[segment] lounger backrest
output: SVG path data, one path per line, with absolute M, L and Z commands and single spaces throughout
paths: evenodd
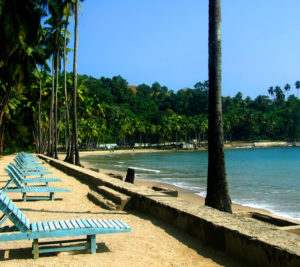
M 15 158 L 14 159 L 15 162 L 19 167 L 22 166 L 23 163 L 19 160 L 21 159 Z
M 3 213 L 8 216 L 8 217 L 11 221 L 20 231 L 25 232 L 29 231 L 30 227 L 30 223 L 28 219 L 18 207 L 3 193 L 5 192 L 0 191 L 0 208 Z
M 8 168 L 12 170 L 18 177 L 21 182 L 22 180 L 23 179 L 21 169 L 20 171 L 19 167 L 12 163 L 9 163 Z
M 22 161 L 27 161 L 25 160 L 34 161 L 38 160 L 36 158 L 36 157 L 33 156 L 29 154 L 28 155 L 22 154 L 24 155 L 19 154 L 15 157 Z
M 6 172 L 13 181 L 18 188 L 22 188 L 23 187 L 22 183 L 19 178 L 13 170 L 7 167 L 6 169 L 5 167 L 5 170 Z
M 22 165 L 23 165 L 28 162 L 36 162 L 33 160 L 27 159 L 23 159 L 19 157 L 15 157 L 17 158 L 14 158 L 14 161 L 19 164 Z

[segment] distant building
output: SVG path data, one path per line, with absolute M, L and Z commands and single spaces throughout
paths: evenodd
M 137 86 L 132 85 L 128 85 L 128 89 L 129 87 L 133 92 L 135 95 L 137 91 Z

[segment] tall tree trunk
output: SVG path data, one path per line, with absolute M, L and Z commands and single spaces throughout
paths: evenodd
M 77 122 L 77 59 L 78 39 L 78 0 L 76 0 L 75 9 L 75 15 L 74 40 L 74 50 L 73 69 L 73 73 L 74 77 L 73 82 L 74 89 L 73 102 L 73 135 L 74 145 L 75 161 L 75 165 L 76 165 L 80 166 L 80 162 L 78 144 Z
M 36 154 L 38 150 L 38 142 L 39 142 L 37 138 L 38 138 L 35 131 L 34 132 L 34 128 L 37 128 L 37 122 L 34 122 L 35 126 L 32 130 L 32 134 L 33 134 L 34 141 L 36 148 Z
M 11 92 L 13 87 L 10 85 L 8 85 L 7 88 L 7 90 L 5 94 L 0 103 L 0 109 L 1 107 L 0 114 L 0 155 L 4 154 L 3 153 L 4 147 L 4 139 L 5 135 L 4 134 L 5 128 L 4 124 L 3 119 L 5 112 L 6 109 L 8 104 L 9 98 Z
M 71 138 L 70 142 L 71 144 L 70 149 L 70 153 L 68 161 L 69 163 L 74 164 L 74 135 L 72 135 Z
M 49 128 L 48 145 L 48 156 L 53 157 L 53 150 L 54 146 L 53 137 L 53 116 L 54 106 L 53 108 L 54 102 L 54 88 L 55 80 L 54 69 L 55 71 L 54 64 L 54 57 L 53 55 L 52 62 L 52 87 L 51 96 L 50 109 L 49 124 Z
M 67 36 L 66 34 L 68 25 L 68 21 L 67 19 L 64 34 L 64 84 L 65 102 L 66 121 L 66 132 L 67 130 L 66 139 L 66 156 L 65 161 L 69 161 L 70 156 L 71 144 L 71 138 L 70 121 L 68 100 L 67 89 L 67 84 L 66 65 L 66 44 Z
M 38 149 L 38 153 L 42 154 L 42 137 L 41 120 L 41 111 L 42 95 L 42 67 L 41 65 L 40 80 L 40 85 L 39 96 L 38 113 L 38 142 L 39 140 Z
M 139 137 L 139 148 L 141 148 L 142 140 L 142 136 L 140 131 L 139 135 L 140 139 Z
M 226 177 L 223 137 L 222 105 L 221 98 L 221 5 L 220 0 L 209 0 L 209 106 L 208 110 L 209 120 L 208 149 L 208 167 L 207 190 L 207 195 L 205 201 L 205 205 L 227 212 L 231 213 L 231 200 L 228 193 L 228 187 Z
M 58 84 L 59 66 L 59 49 L 57 49 L 56 60 L 56 76 L 55 93 L 55 102 L 54 119 L 54 155 L 55 159 L 58 159 L 57 148 L 58 144 L 57 131 L 57 117 L 58 99 Z
M 49 126 L 50 120 L 49 120 L 46 130 L 44 133 L 44 138 L 45 136 L 43 143 L 41 153 L 44 154 L 46 150 L 47 146 L 47 142 L 46 141 L 48 136 L 47 136 L 49 133 Z M 49 144 L 48 145 L 49 147 Z M 49 148 L 48 149 L 49 151 Z
M 3 124 L 0 124 L 0 155 L 4 154 L 3 153 L 4 147 L 4 137 L 5 127 L 5 123 L 1 123 Z
M 7 88 L 8 88 L 4 96 L 1 101 L 0 106 L 1 110 L 0 111 L 0 127 L 2 123 L 2 122 L 5 112 L 6 108 L 8 104 L 9 97 L 12 90 L 12 86 L 10 85 L 8 85 Z
M 35 152 L 38 153 L 39 153 L 39 141 L 38 137 L 39 138 L 38 134 L 39 130 L 38 125 L 39 127 L 39 122 L 37 117 L 39 117 L 35 115 L 37 114 L 34 114 L 33 120 L 34 124 L 34 128 L 33 126 L 32 130 L 35 143 L 35 148 L 36 146 Z

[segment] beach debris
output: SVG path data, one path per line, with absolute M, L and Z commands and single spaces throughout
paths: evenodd
M 108 174 L 109 176 L 113 178 L 120 179 L 118 180 L 123 180 L 123 176 L 119 174 L 109 173 Z
M 88 168 L 91 170 L 96 172 L 100 172 L 100 169 L 98 168 Z
M 161 192 L 162 193 L 167 194 L 171 196 L 177 197 L 178 195 L 178 191 L 173 189 L 168 188 L 159 186 L 152 186 L 152 189 L 155 191 Z

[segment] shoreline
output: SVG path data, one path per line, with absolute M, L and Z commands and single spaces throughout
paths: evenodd
M 239 149 L 261 148 L 292 147 L 300 147 L 300 141 L 251 141 L 247 142 L 243 141 L 235 141 L 233 142 L 224 142 L 224 150 Z M 132 149 L 120 149 L 116 148 L 114 151 L 104 150 L 103 149 L 99 150 L 84 150 L 79 153 L 83 155 L 93 153 L 101 155 L 109 152 L 112 153 L 121 153 L 119 154 L 128 153 L 150 153 L 161 152 L 159 153 L 168 152 L 182 152 L 203 151 L 207 151 L 207 146 L 199 147 L 195 149 L 186 149 L 164 148 L 154 148 L 134 146 L 136 147 Z M 64 154 L 65 152 L 61 153 Z
M 172 184 L 160 181 L 143 179 L 135 178 L 134 183 L 135 185 L 151 188 L 154 186 L 163 188 L 172 191 L 176 190 L 178 193 L 178 197 L 200 205 L 205 205 L 205 198 L 197 192 L 190 189 L 183 188 Z M 240 216 L 249 217 L 250 214 L 257 213 L 261 214 L 277 219 L 295 223 L 300 225 L 300 221 L 292 218 L 280 215 L 266 209 L 252 207 L 232 202 L 232 210 L 233 214 Z M 102 151 L 98 151 L 80 152 L 81 156 L 94 155 L 107 155 L 107 153 L 116 153 L 120 154 L 133 153 L 151 153 L 160 152 L 162 151 L 152 149 L 150 150 L 142 150 L 138 152 L 138 150 L 133 151 L 131 150 L 117 150 L 114 152 Z M 112 179 L 119 179 L 115 177 L 122 177 L 122 180 L 125 180 L 126 172 L 117 171 L 113 170 L 105 169 L 95 169 L 100 173 L 112 177 Z M 92 169 L 94 168 L 91 164 L 87 162 L 82 159 L 82 165 L 86 168 Z M 172 152 L 171 150 L 164 151 L 161 152 Z
M 50 158 L 46 156 L 40 155 L 40 157 L 50 164 L 67 173 L 70 173 L 76 177 L 85 184 L 92 186 L 91 190 L 100 193 L 99 197 L 103 196 L 113 200 L 111 193 L 118 195 L 122 193 L 132 198 L 131 206 L 127 207 L 129 213 L 136 212 L 151 216 L 159 222 L 164 222 L 177 228 L 181 234 L 189 234 L 190 238 L 195 237 L 214 247 L 223 251 L 231 256 L 237 256 L 245 262 L 250 262 L 261 265 L 280 266 L 283 262 L 290 263 L 295 256 L 295 264 L 299 259 L 299 252 L 297 244 L 299 241 L 300 225 L 287 224 L 282 221 L 260 214 L 250 214 L 253 216 L 239 216 L 216 210 L 209 207 L 193 203 L 180 197 L 171 197 L 171 195 L 164 195 L 166 192 L 158 190 L 153 191 L 146 187 L 135 185 L 118 180 L 98 172 L 99 169 L 91 170 L 78 167 Z M 159 247 L 164 240 L 164 236 L 160 236 L 158 240 L 160 240 Z M 101 167 L 109 166 L 114 169 L 108 161 L 106 166 L 105 162 Z M 252 254 L 262 256 L 254 260 Z M 97 165 L 97 160 L 91 160 L 91 164 Z M 176 262 L 172 250 L 172 263 Z M 110 193 L 108 194 L 104 193 L 105 187 Z M 196 266 L 195 264 L 189 265 L 184 264 L 184 266 Z M 283 253 L 287 255 L 282 261 Z M 139 248 L 140 252 L 140 244 L 136 244 Z M 173 233 L 167 233 L 173 236 Z M 220 244 L 226 245 L 221 247 Z

